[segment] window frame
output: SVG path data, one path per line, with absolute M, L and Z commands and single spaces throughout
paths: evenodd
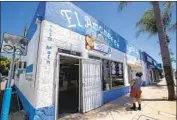
M 126 63 L 119 61 L 114 60 L 107 58 L 103 58 L 101 59 L 102 63 L 102 67 L 103 67 L 103 60 L 108 60 L 109 62 L 110 75 L 109 73 L 110 81 L 110 83 L 109 81 L 110 85 L 110 89 L 109 90 L 105 90 L 103 87 L 103 91 L 107 91 L 115 89 L 120 88 L 124 86 L 125 86 L 125 84 L 122 86 L 117 86 L 113 87 L 113 77 L 111 75 L 111 71 L 112 73 L 111 68 L 111 62 L 121 63 L 122 65 L 122 75 L 123 83 L 125 83 L 124 79 L 125 81 L 124 74 L 124 69 L 125 71 L 124 64 Z M 104 85 L 104 80 L 102 76 L 102 81 Z M 121 79 L 120 77 L 119 79 Z M 103 69 L 104 68 L 102 68 L 102 69 Z M 103 77 L 103 74 L 102 75 Z

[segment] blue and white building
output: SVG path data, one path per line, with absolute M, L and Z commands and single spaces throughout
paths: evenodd
M 25 71 L 20 73 L 16 79 L 15 83 L 15 87 L 19 96 L 25 111 L 27 112 L 30 120 L 51 120 L 58 117 L 59 114 L 63 113 L 67 113 L 70 108 L 75 110 L 75 112 L 86 112 L 101 106 L 105 103 L 112 101 L 129 92 L 129 80 L 133 79 L 135 73 L 140 71 L 144 73 L 143 79 L 146 81 L 146 64 L 142 57 L 142 52 L 134 46 L 127 43 L 125 39 L 101 22 L 95 19 L 70 2 L 40 2 L 31 24 L 28 30 L 27 37 L 29 41 L 26 59 L 26 67 Z
M 158 63 L 158 62 L 145 52 L 142 52 L 143 59 L 145 68 L 144 71 L 146 75 L 145 76 L 146 82 L 145 80 L 144 85 L 146 85 L 150 84 L 154 82 L 158 82 L 160 78 L 160 73 L 161 75 L 163 71 L 162 70 L 162 65 Z

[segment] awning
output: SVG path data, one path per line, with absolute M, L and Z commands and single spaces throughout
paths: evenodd
M 162 68 L 158 66 L 157 65 L 157 69 L 160 71 L 162 71 Z
M 158 66 L 149 65 L 148 68 L 151 69 L 155 69 L 161 71 L 162 71 L 162 68 Z

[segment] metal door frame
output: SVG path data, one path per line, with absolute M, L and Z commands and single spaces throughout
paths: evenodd
M 100 59 L 101 60 L 86 58 L 82 58 L 80 61 L 80 69 L 81 67 L 80 72 L 80 79 L 81 77 L 80 82 L 80 101 L 79 99 L 80 103 L 80 112 L 84 113 L 82 112 L 83 110 L 82 111 L 83 107 L 83 102 L 82 104 L 83 100 L 82 101 L 83 97 L 83 95 L 82 97 L 83 93 L 83 89 L 82 84 L 83 78 L 82 80 L 83 70 L 83 66 L 82 68 L 83 64 L 83 60 L 96 61 L 100 63 L 100 72 L 101 86 L 101 91 L 103 91 L 102 75 L 102 60 Z M 102 104 L 103 102 L 103 92 L 102 94 Z
M 78 100 L 79 103 L 78 108 L 78 112 L 80 112 L 81 107 L 81 103 L 80 99 L 81 93 L 80 89 L 81 87 L 80 83 L 81 81 L 81 77 L 80 79 L 81 73 L 80 74 L 81 70 L 80 72 L 81 68 L 81 64 L 80 63 L 83 58 L 78 56 L 71 55 L 58 52 L 57 51 L 55 62 L 56 65 L 54 75 L 54 95 L 53 93 L 54 97 L 54 104 L 55 108 L 54 112 L 55 110 L 55 114 L 54 117 L 55 115 L 55 120 L 59 119 L 58 118 L 58 110 L 59 100 L 58 102 L 59 94 L 59 82 L 60 78 L 59 80 L 60 66 L 60 57 L 63 56 L 74 58 L 78 59 L 79 61 L 79 100 L 78 98 L 79 102 Z

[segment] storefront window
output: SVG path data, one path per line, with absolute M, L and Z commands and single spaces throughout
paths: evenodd
M 103 67 L 103 90 L 107 90 L 112 89 L 118 87 L 120 87 L 124 85 L 123 68 L 123 63 L 119 62 L 112 61 L 108 60 L 104 60 L 102 61 Z
M 23 66 L 25 70 L 26 68 L 26 62 L 24 62 L 24 66 Z
M 119 87 L 124 85 L 123 74 L 123 63 L 117 62 L 112 61 L 111 64 L 111 73 L 112 83 L 112 87 Z
M 22 62 L 19 62 L 19 68 L 22 68 Z
M 102 65 L 103 71 L 102 69 L 103 81 L 103 89 L 105 90 L 109 90 L 111 87 L 111 83 L 110 70 L 110 61 L 106 60 L 104 60 L 102 61 Z

